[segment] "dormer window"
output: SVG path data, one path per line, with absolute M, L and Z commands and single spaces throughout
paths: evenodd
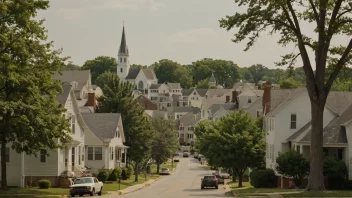
M 297 125 L 296 127 L 297 123 L 297 115 L 293 113 L 291 115 L 290 129 L 296 129 Z
M 196 93 L 195 91 L 193 95 L 196 95 Z

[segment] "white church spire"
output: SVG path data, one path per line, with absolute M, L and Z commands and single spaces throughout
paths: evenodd
M 120 47 L 118 53 L 118 59 L 117 74 L 121 80 L 125 80 L 129 72 L 130 67 L 129 58 L 129 52 L 126 40 L 125 28 L 124 24 L 123 26 L 122 35 Z

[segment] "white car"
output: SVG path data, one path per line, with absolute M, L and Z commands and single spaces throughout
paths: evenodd
M 70 191 L 71 197 L 75 197 L 75 195 L 83 196 L 85 194 L 90 194 L 90 196 L 95 196 L 93 195 L 97 194 L 100 196 L 102 195 L 103 187 L 103 183 L 99 181 L 98 180 L 97 178 L 93 177 L 81 177 L 76 179 L 75 178 L 74 184 L 70 186 Z
M 162 168 L 160 173 L 158 174 L 163 175 L 170 175 L 170 172 L 168 168 Z

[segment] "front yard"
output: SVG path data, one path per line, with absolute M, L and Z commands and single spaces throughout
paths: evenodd
M 10 187 L 8 191 L 1 191 L 0 189 L 0 195 L 7 195 L 3 197 L 20 198 L 35 198 L 33 197 L 47 198 L 52 197 L 50 198 L 56 197 L 51 195 L 68 195 L 69 193 L 69 189 L 67 188 L 57 188 L 41 189 L 33 187 L 31 188 L 11 188 Z M 138 182 L 134 182 L 134 174 L 130 179 L 126 180 L 121 180 L 120 188 L 121 190 L 134 185 L 143 183 L 149 180 L 150 179 L 155 179 L 159 177 L 160 177 L 156 172 L 156 165 L 152 164 L 151 169 L 152 173 L 150 174 L 145 175 L 144 173 L 139 174 L 139 180 Z M 111 183 L 105 183 L 104 185 L 104 189 L 105 193 L 108 191 L 118 191 L 119 189 L 119 184 L 118 182 L 115 182 Z M 167 163 L 161 165 L 160 168 L 169 168 L 171 172 L 171 169 L 172 164 L 171 162 L 167 162 Z M 177 165 L 179 163 L 175 162 L 173 164 L 174 170 Z M 44 196 L 47 195 L 49 196 Z

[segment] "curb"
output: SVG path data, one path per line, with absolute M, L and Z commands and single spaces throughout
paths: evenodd
M 138 184 L 127 188 L 124 190 L 119 190 L 118 193 L 120 195 L 122 195 L 137 191 L 151 185 L 153 183 L 162 178 L 161 176 L 160 176 L 155 179 L 151 179 L 141 184 Z M 128 188 L 131 188 L 130 191 Z

